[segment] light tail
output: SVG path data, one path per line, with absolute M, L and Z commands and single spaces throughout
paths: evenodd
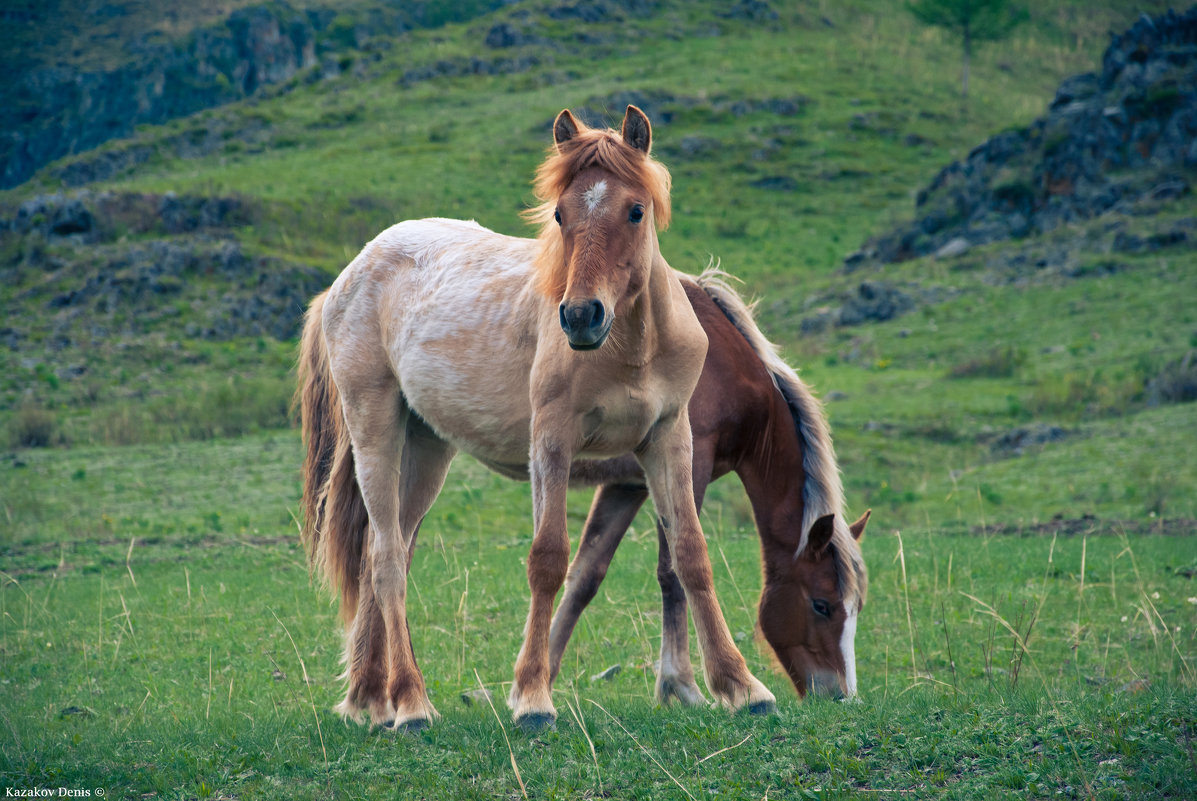
M 342 617 L 347 623 L 352 620 L 357 609 L 362 561 L 368 535 L 368 517 L 357 481 L 350 438 L 343 415 L 340 397 L 330 371 L 327 347 L 322 328 L 322 314 L 327 292 L 313 298 L 306 315 L 300 345 L 297 395 L 304 446 L 301 537 L 311 565 L 334 591 L 340 591 Z

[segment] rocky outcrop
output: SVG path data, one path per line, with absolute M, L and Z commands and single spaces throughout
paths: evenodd
M 263 86 L 286 81 L 302 69 L 316 64 L 317 27 L 325 17 L 297 12 L 283 2 L 235 11 L 223 24 L 194 31 L 188 41 L 174 44 L 131 43 L 132 61 L 107 71 L 81 71 L 66 67 L 42 67 L 17 76 L 0 97 L 0 128 L 7 133 L 0 143 L 0 187 L 12 187 L 28 179 L 39 166 L 62 156 L 88 150 L 108 140 L 128 135 L 137 124 L 159 122 L 251 95 Z
M 167 234 L 189 233 L 207 229 L 230 229 L 254 222 L 255 209 L 249 200 L 236 196 L 192 196 L 169 193 L 163 194 L 98 192 L 80 191 L 69 196 L 63 193 L 38 195 L 19 204 L 9 217 L 0 216 L 0 232 L 10 232 L 19 236 L 38 234 L 50 243 L 63 238 L 82 244 L 93 244 L 115 240 L 122 235 Z
M 83 192 L 72 195 L 43 195 L 27 200 L 0 221 L 0 283 L 11 289 L 0 302 L 0 313 L 8 323 L 0 329 L 0 343 L 21 353 L 87 347 L 117 337 L 125 339 L 151 334 L 182 338 L 222 340 L 247 336 L 289 339 L 297 335 L 306 302 L 329 282 L 319 269 L 249 252 L 236 238 L 236 229 L 257 220 L 258 210 L 244 198 Z
M 1154 18 L 1142 17 L 1129 31 L 1114 37 L 1102 60 L 1102 72 L 1074 76 L 1061 84 L 1045 115 L 1026 128 L 1002 132 L 973 150 L 965 160 L 947 166 L 916 196 L 917 219 L 873 241 L 844 261 L 851 270 L 869 262 L 897 262 L 934 253 L 944 258 L 962 254 L 971 246 L 1049 231 L 1065 223 L 1093 218 L 1113 210 L 1130 211 L 1189 193 L 1197 163 L 1197 10 L 1197 6 L 1180 15 L 1172 11 Z
M 34 37 L 26 36 L 25 43 L 0 54 L 0 62 L 13 73 L 0 84 L 0 189 L 13 187 L 29 179 L 39 167 L 64 156 L 86 152 L 107 141 L 129 136 L 139 124 L 160 123 L 257 94 L 263 87 L 284 85 L 301 73 L 314 80 L 337 76 L 367 50 L 384 50 L 395 36 L 417 27 L 431 27 L 485 13 L 500 5 L 503 0 L 482 0 L 469 4 L 330 2 L 273 0 L 234 11 L 222 22 L 193 30 L 184 37 L 169 42 L 161 32 L 151 31 L 130 42 L 107 43 L 108 50 L 75 52 L 74 61 L 37 49 L 44 46 Z M 153 149 L 142 146 L 113 152 L 81 169 L 58 176 L 70 187 L 107 177 L 147 159 Z M 35 31 L 39 16 L 52 13 L 88 14 L 97 12 L 66 3 L 47 5 L 16 21 Z M 114 4 L 105 7 L 121 14 L 127 13 Z M 94 64 L 116 64 L 101 69 Z

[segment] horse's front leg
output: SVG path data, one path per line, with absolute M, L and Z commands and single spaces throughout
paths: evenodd
M 564 582 L 569 558 L 569 545 L 566 515 L 566 494 L 572 453 L 557 439 L 540 432 L 534 420 L 531 453 L 530 474 L 533 498 L 534 538 L 528 557 L 527 572 L 531 594 L 530 607 L 524 633 L 524 641 L 515 664 L 515 680 L 508 699 L 515 721 L 524 728 L 536 730 L 555 723 L 556 713 L 551 697 L 552 677 L 549 662 L 549 632 L 554 598 Z
M 702 657 L 703 674 L 708 689 L 720 705 L 736 710 L 746 706 L 753 712 L 762 713 L 775 709 L 775 697 L 748 669 L 743 657 L 735 646 L 717 600 L 709 558 L 696 507 L 692 477 L 693 446 L 687 410 L 683 408 L 676 419 L 659 422 L 648 443 L 637 455 L 643 466 L 656 509 L 660 527 L 672 558 L 672 565 L 691 607 Z

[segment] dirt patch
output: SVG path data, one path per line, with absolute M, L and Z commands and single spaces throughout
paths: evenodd
M 1156 518 L 1135 520 L 1102 519 L 1089 514 L 1078 518 L 1068 518 L 1058 515 L 1047 521 L 1036 523 L 1005 523 L 971 527 L 970 533 L 981 535 L 1007 535 L 1031 537 L 1052 535 L 1069 536 L 1086 536 L 1154 534 L 1168 536 L 1189 536 L 1197 533 L 1197 518 Z

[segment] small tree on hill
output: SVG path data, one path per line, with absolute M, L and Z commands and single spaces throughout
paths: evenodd
M 974 43 L 998 40 L 1005 37 L 1026 18 L 1025 10 L 1010 0 L 918 0 L 906 3 L 908 10 L 923 23 L 943 28 L 960 36 L 962 40 L 963 65 L 962 70 L 962 98 L 967 99 L 971 56 Z

